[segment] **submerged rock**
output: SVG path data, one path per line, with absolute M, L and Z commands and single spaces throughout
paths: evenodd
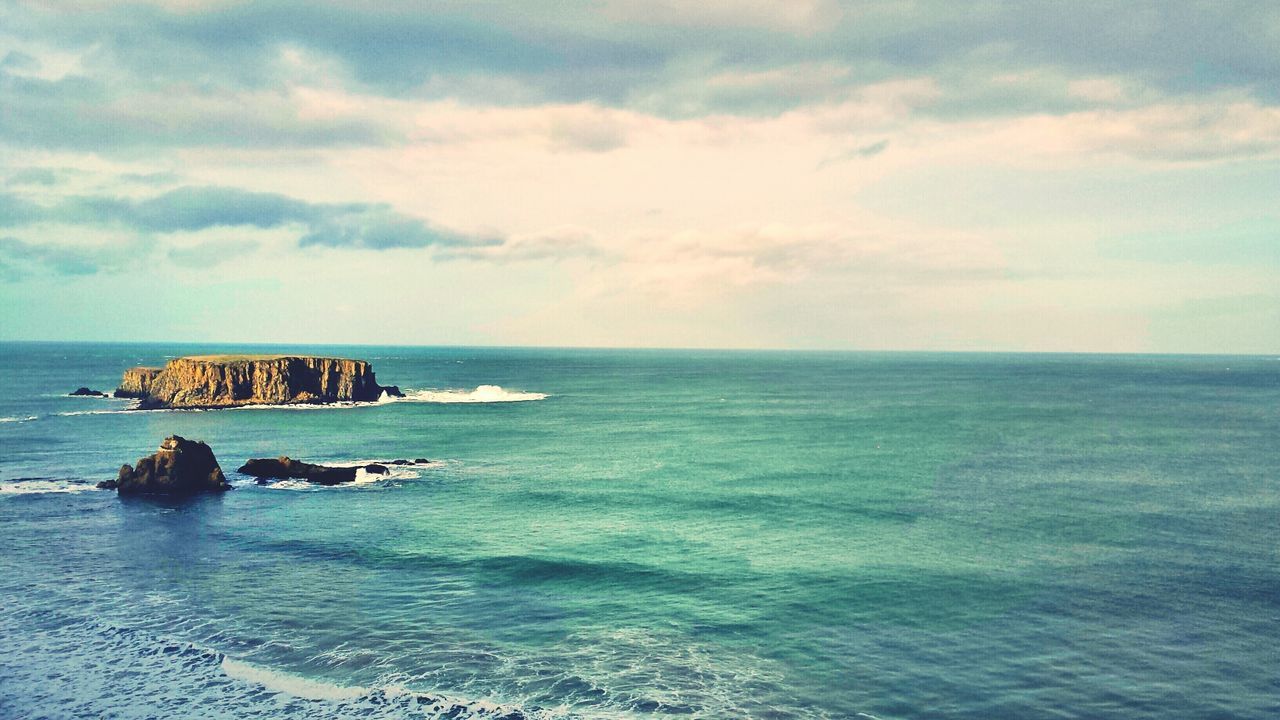
M 91 389 L 83 386 L 68 394 L 71 396 L 106 397 L 109 395 L 101 391 Z
M 335 485 L 354 481 L 358 469 L 354 467 L 332 467 L 308 463 L 283 456 L 276 459 L 250 459 L 236 471 L 260 479 L 299 479 L 323 485 Z
M 364 361 L 339 358 L 279 355 L 213 355 L 177 358 L 168 362 L 164 368 L 132 368 L 126 371 L 116 392 L 117 397 L 141 398 L 140 408 L 219 408 L 266 404 L 317 404 L 348 401 L 377 401 L 385 392 L 391 395 L 404 396 L 396 386 L 378 386 L 371 365 Z
M 136 467 L 126 464 L 121 467 L 116 480 L 99 483 L 98 488 L 118 490 L 120 495 L 190 495 L 207 492 L 219 492 L 231 489 L 210 447 L 203 442 L 190 440 L 174 435 L 165 439 L 156 453 L 138 460 Z

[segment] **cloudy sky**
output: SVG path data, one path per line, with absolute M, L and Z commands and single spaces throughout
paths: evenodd
M 833 0 L 567 0 L 384 2 L 189 0 L 147 3 L 0 0 L 0 339 L 187 340 L 266 342 L 1280 353 L 1280 2 L 837 2 Z

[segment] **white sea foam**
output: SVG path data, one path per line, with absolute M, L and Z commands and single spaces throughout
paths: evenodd
M 119 400 L 125 403 L 124 407 L 117 407 L 102 409 L 68 411 L 56 413 L 59 416 L 74 416 L 91 415 L 114 414 L 138 412 L 161 412 L 158 410 L 137 410 L 140 400 L 132 399 L 123 399 Z
M 305 699 L 335 701 L 358 698 L 370 693 L 369 688 L 343 686 L 327 683 L 253 665 L 224 656 L 221 665 L 222 671 L 229 677 L 261 686 L 269 690 Z
M 0 417 L 0 423 L 19 423 L 33 421 L 38 419 L 37 416 L 31 416 L 19 417 L 13 416 L 15 417 Z
M 545 399 L 548 395 L 544 393 L 532 392 L 510 391 L 496 385 L 479 385 L 473 390 L 458 389 L 442 390 L 406 390 L 406 397 L 401 401 L 436 403 L 491 403 L 532 401 Z
M 450 718 L 504 717 L 513 709 L 488 700 L 464 700 L 436 694 L 422 694 L 401 685 L 385 685 L 377 687 L 345 686 L 304 677 L 247 663 L 223 655 L 220 665 L 222 672 L 230 678 L 262 687 L 268 691 L 287 695 L 304 700 L 349 703 L 355 700 L 355 711 L 368 716 L 383 717 L 389 715 L 399 717 L 410 711 L 417 717 L 429 712 L 431 717 Z M 535 717 L 521 712 L 518 717 Z
M 3 717 L 43 717 L 48 707 L 92 707 L 100 716 L 174 717 L 174 707 L 201 708 L 209 711 L 193 715 L 225 718 L 286 716 L 340 720 L 400 720 L 407 717 L 472 719 L 545 720 L 549 715 L 538 710 L 527 712 L 485 700 L 470 700 L 406 688 L 398 682 L 379 681 L 373 686 L 344 685 L 342 680 L 308 677 L 261 663 L 258 657 L 230 658 L 212 647 L 153 634 L 149 630 L 105 622 L 85 603 L 46 603 L 43 598 L 36 608 L 20 603 L 0 614 L 0 636 L 6 640 L 7 680 L 40 690 L 37 694 L 5 697 Z M 175 606 L 162 608 L 166 613 L 190 608 L 187 600 L 170 596 L 155 598 L 150 593 L 141 597 L 146 603 L 177 601 Z M 138 611 L 148 616 L 146 625 L 154 625 L 153 606 Z M 115 671 L 122 667 L 130 669 L 123 682 Z M 64 612 L 64 605 L 78 606 Z
M 95 484 L 91 483 L 57 479 L 34 478 L 29 479 L 0 483 L 0 495 L 15 495 L 57 493 L 77 493 L 96 490 Z
M 532 401 L 545 399 L 548 395 L 544 393 L 515 391 L 510 391 L 496 385 L 480 385 L 473 389 L 441 389 L 405 390 L 405 397 L 393 397 L 384 392 L 377 401 L 348 401 L 320 404 L 278 404 L 248 405 L 227 409 L 236 410 L 318 410 L 372 407 L 397 403 L 494 403 Z
M 344 409 L 360 407 L 374 407 L 396 401 L 384 392 L 377 401 L 343 401 L 319 404 L 265 404 L 245 405 L 224 409 L 231 410 L 295 410 L 299 411 L 314 410 Z
M 129 407 L 114 409 L 102 409 L 59 412 L 57 416 L 72 416 L 95 415 L 153 413 L 197 413 L 213 411 L 274 410 L 322 410 L 377 406 L 385 402 L 380 400 L 376 402 L 342 402 L 323 404 L 270 404 L 248 405 L 226 408 L 168 408 L 138 409 L 138 401 L 133 401 Z
M 377 401 L 347 401 L 318 404 L 257 404 L 217 409 L 232 411 L 253 411 L 276 410 L 303 411 L 333 410 L 380 406 L 398 403 L 501 403 L 543 400 L 549 396 L 544 393 L 507 390 L 498 385 L 480 385 L 472 390 L 460 389 L 445 389 L 406 390 L 405 397 L 393 397 L 384 393 Z M 198 408 L 183 408 L 139 409 L 137 400 L 130 402 L 129 407 L 58 412 L 57 416 L 71 416 L 137 413 L 206 412 L 210 409 Z M 0 421 L 17 422 L 37 419 L 32 418 L 2 418 Z

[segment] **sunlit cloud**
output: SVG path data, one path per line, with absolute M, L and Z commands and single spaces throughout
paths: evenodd
M 1207 307 L 1237 293 L 1255 304 L 1278 303 L 1267 267 L 1213 259 L 1245 257 L 1266 240 L 1280 153 L 1280 57 L 1273 51 L 1280 10 L 1263 3 L 1177 6 L 1155 15 L 1129 3 L 1010 3 L 974 10 L 950 3 L 733 0 L 557 3 L 391 2 L 365 7 L 338 2 L 189 0 L 182 2 L 0 4 L 0 253 L 8 308 L 32 304 L 43 275 L 88 286 L 127 270 L 130 253 L 189 279 L 203 267 L 211 298 L 234 278 L 253 276 L 284 298 L 305 298 L 310 283 L 395 272 L 407 281 L 353 298 L 353 317 L 398 316 L 421 341 L 684 344 L 855 346 L 975 346 L 1058 347 L 1062 338 L 1105 349 L 1197 348 Z M 451 303 L 456 313 L 403 319 L 404 306 Z M 1169 263 L 1161 249 L 1194 244 L 1194 263 Z M 1108 290 L 1120 307 L 1110 320 L 1091 299 Z M 367 325 L 351 322 L 343 339 L 366 340 Z M 269 267 L 306 269 L 271 281 Z M 1280 328 L 1257 341 L 1280 343 Z

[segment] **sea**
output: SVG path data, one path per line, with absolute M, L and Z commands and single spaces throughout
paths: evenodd
M 1280 357 L 204 345 L 3 343 L 0 354 L 0 718 L 529 718 L 1280 718 Z M 124 369 L 188 354 L 248 351 L 336 355 L 370 360 L 381 383 L 401 386 L 407 398 L 351 405 L 198 411 L 134 411 L 127 400 L 66 396 L 80 386 L 111 391 Z M 124 498 L 94 487 L 175 434 L 209 443 L 235 490 L 186 500 Z M 423 457 L 431 461 L 333 488 L 288 481 L 263 486 L 235 471 L 247 458 L 284 456 L 328 465 Z

